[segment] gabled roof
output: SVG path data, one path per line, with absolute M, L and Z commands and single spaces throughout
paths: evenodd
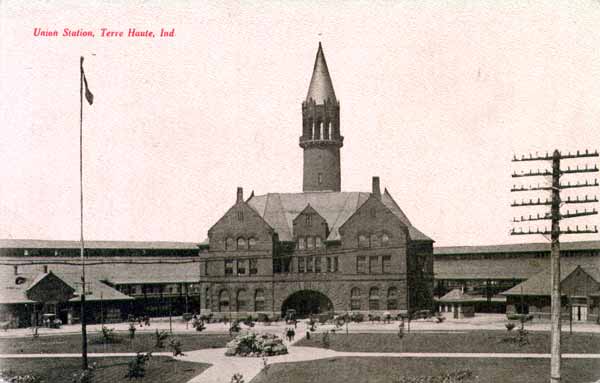
M 48 273 L 40 272 L 22 272 L 15 276 L 4 272 L 0 279 L 0 304 L 10 304 L 35 303 L 27 297 L 27 291 L 35 286 L 46 278 L 51 275 L 61 280 L 73 290 L 75 294 L 80 294 L 81 288 L 79 273 L 64 273 L 53 271 Z M 86 294 L 86 299 L 90 301 L 101 300 L 109 301 L 112 300 L 131 300 L 134 299 L 124 294 L 96 279 L 88 277 L 86 283 L 88 290 L 91 294 Z M 78 301 L 80 296 L 76 296 L 69 301 Z M 23 282 L 19 284 L 14 283 L 18 277 Z
M 462 289 L 456 289 L 452 290 L 437 300 L 440 302 L 467 302 L 476 301 L 480 299 L 478 298 L 465 293 Z
M 327 99 L 331 102 L 336 101 L 336 97 L 322 48 L 320 41 L 315 61 L 313 72 L 306 99 L 307 102 L 314 100 L 316 104 L 323 104 Z
M 546 269 L 523 282 L 506 291 L 501 293 L 501 295 L 524 295 L 545 296 L 550 295 L 551 290 L 550 285 L 551 279 L 550 270 Z M 561 277 L 560 279 L 561 283 L 573 273 L 576 269 L 581 269 L 597 282 L 600 283 L 600 270 L 596 267 L 583 267 L 579 265 L 561 265 Z
M 247 202 L 278 234 L 281 241 L 293 241 L 293 220 L 309 205 L 326 220 L 330 231 L 327 241 L 340 240 L 339 228 L 346 222 L 369 197 L 372 193 L 360 192 L 321 192 L 287 193 L 271 193 L 250 198 Z M 409 228 L 409 234 L 413 240 L 432 240 L 414 227 L 386 190 L 382 197 L 382 201 L 386 207 L 404 223 Z

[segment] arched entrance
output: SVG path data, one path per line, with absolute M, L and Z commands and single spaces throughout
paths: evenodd
M 299 318 L 303 318 L 307 317 L 311 314 L 316 314 L 333 311 L 333 305 L 330 299 L 325 295 L 317 291 L 309 290 L 301 290 L 290 295 L 282 304 L 282 315 L 285 315 L 288 310 L 292 309 L 296 311 L 296 316 Z

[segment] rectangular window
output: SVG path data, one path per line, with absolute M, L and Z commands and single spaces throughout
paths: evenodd
M 385 273 L 390 273 L 391 271 L 391 256 L 387 255 L 382 257 L 382 272 Z
M 365 273 L 366 260 L 365 256 L 357 256 L 356 272 L 359 273 Z
M 238 211 L 237 213 L 237 217 L 238 221 L 241 221 L 239 222 L 243 221 L 244 217 L 243 216 L 243 211 Z
M 250 275 L 254 275 L 257 274 L 257 259 L 250 259 L 249 262 L 249 269 Z
M 322 183 L 322 173 L 318 173 L 318 184 L 321 185 Z
M 323 244 L 322 245 L 322 241 L 321 237 L 317 236 L 316 238 L 315 236 L 315 247 L 317 248 L 321 248 Z
M 321 257 L 315 257 L 315 266 L 314 264 L 315 273 L 321 273 Z
M 306 246 L 309 250 L 310 249 L 314 248 L 314 237 L 307 237 L 306 240 Z
M 246 275 L 248 270 L 248 260 L 238 260 L 237 263 L 237 275 Z
M 299 239 L 298 237 L 298 248 L 301 250 L 305 249 L 305 239 L 304 237 L 300 237 Z
M 309 272 L 313 272 L 313 264 L 314 258 L 312 257 L 307 257 L 306 271 Z
M 370 256 L 369 259 L 369 273 L 377 273 L 378 271 L 377 265 L 378 263 L 378 257 L 376 256 Z
M 298 257 L 298 272 L 300 273 L 304 273 L 305 271 L 305 257 Z
M 333 257 L 333 272 L 337 272 L 338 270 L 338 257 L 336 256 L 337 257 Z
M 306 224 L 307 226 L 311 226 L 312 224 L 312 214 L 306 214 L 305 216 L 306 220 Z
M 208 262 L 204 262 L 204 274 L 208 276 L 209 274 Z
M 282 272 L 286 273 L 290 273 L 292 268 L 292 259 L 291 257 L 281 258 L 282 268 Z
M 328 272 L 332 272 L 332 261 L 331 257 L 327 257 L 326 260 L 327 265 L 326 266 L 326 271 Z
M 225 260 L 225 275 L 233 275 L 233 268 L 234 264 L 233 260 L 229 259 Z

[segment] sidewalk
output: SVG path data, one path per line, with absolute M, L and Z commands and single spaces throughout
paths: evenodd
M 505 314 L 479 314 L 472 318 L 460 319 L 447 319 L 441 323 L 437 323 L 433 320 L 418 320 L 410 322 L 410 331 L 425 331 L 448 332 L 480 330 L 506 330 L 505 325 L 508 321 Z M 173 332 L 178 334 L 187 333 L 197 333 L 190 323 L 186 325 L 180 317 L 172 318 L 171 327 L 167 318 L 153 318 L 148 326 L 135 325 L 138 332 L 153 332 L 157 329 L 162 330 L 168 330 L 172 328 Z M 367 321 L 359 323 L 350 323 L 347 330 L 352 333 L 387 332 L 397 332 L 398 326 L 397 321 L 387 324 L 380 322 L 372 323 Z M 79 334 L 82 326 L 78 325 L 64 325 L 60 329 L 38 328 L 39 336 L 66 334 Z M 280 321 L 266 326 L 258 321 L 252 329 L 257 332 L 267 332 L 282 335 L 286 328 L 292 326 Z M 0 338 L 31 337 L 32 333 L 32 328 L 24 328 L 20 329 L 10 329 L 6 331 L 0 331 Z M 583 323 L 573 323 L 573 332 L 600 333 L 600 325 L 593 323 L 581 322 Z M 201 333 L 218 334 L 228 334 L 229 324 L 219 323 L 206 324 L 206 329 Z M 536 320 L 526 323 L 527 331 L 550 331 L 550 321 L 541 321 Z M 107 327 L 124 332 L 130 327 L 128 322 L 106 324 Z M 100 332 L 102 324 L 87 325 L 88 333 Z M 306 331 L 306 321 L 299 321 L 296 331 L 300 334 Z M 569 322 L 562 322 L 562 332 L 569 332 Z M 318 325 L 319 329 L 334 329 L 334 325 Z M 337 331 L 346 332 L 345 326 Z M 242 324 L 243 329 L 248 328 Z

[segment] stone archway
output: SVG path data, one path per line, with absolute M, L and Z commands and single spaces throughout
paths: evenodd
M 285 316 L 287 310 L 291 309 L 295 310 L 298 318 L 303 318 L 307 317 L 311 314 L 317 314 L 332 311 L 334 307 L 332 301 L 323 293 L 313 290 L 301 290 L 293 293 L 284 300 L 281 308 L 282 316 Z

